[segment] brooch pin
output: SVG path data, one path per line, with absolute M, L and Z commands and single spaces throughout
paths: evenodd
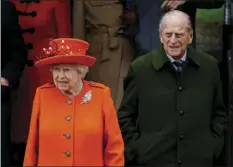
M 88 102 L 92 99 L 92 91 L 91 90 L 89 91 L 84 95 L 82 99 L 81 104 L 84 104 Z

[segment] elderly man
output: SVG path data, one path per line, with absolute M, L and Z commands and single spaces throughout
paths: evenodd
M 160 40 L 163 46 L 157 48 L 151 52 L 137 59 L 132 63 L 124 84 L 125 92 L 121 106 L 118 113 L 118 117 L 125 144 L 125 149 L 126 165 L 147 165 L 152 166 L 167 167 L 180 165 L 185 166 L 211 166 L 214 158 L 218 158 L 223 146 L 226 121 L 226 114 L 223 103 L 220 76 L 217 61 L 212 57 L 202 52 L 197 51 L 188 47 L 193 38 L 193 31 L 188 15 L 178 10 L 167 12 L 163 17 L 160 24 Z
M 159 35 L 158 31 L 159 25 L 159 20 L 163 14 L 168 11 L 176 9 L 182 11 L 186 13 L 190 16 L 191 20 L 194 30 L 195 30 L 195 22 L 196 12 L 197 8 L 210 9 L 216 8 L 220 8 L 224 4 L 224 0 L 205 0 L 207 1 L 199 0 L 142 0 L 124 0 L 124 19 L 127 25 L 126 31 L 125 32 L 131 37 L 135 40 L 135 44 L 137 51 L 135 57 L 141 56 L 149 52 L 159 45 Z M 193 46 L 195 46 L 195 31 L 194 32 Z

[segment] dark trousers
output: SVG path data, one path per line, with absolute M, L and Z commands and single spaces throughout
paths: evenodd
M 12 152 L 11 145 L 11 129 L 10 127 L 11 123 L 11 119 L 10 100 L 10 91 L 8 87 L 1 86 L 1 124 L 1 156 L 2 166 L 11 166 L 12 164 L 12 155 L 11 150 Z
M 26 144 L 24 143 L 13 143 L 12 146 L 12 150 L 14 157 L 13 162 L 13 166 L 23 166 L 24 157 L 25 153 Z

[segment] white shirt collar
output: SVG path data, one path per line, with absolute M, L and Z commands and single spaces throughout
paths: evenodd
M 186 50 L 182 58 L 180 59 L 185 62 L 187 58 L 187 52 Z M 171 57 L 172 56 L 167 55 L 168 58 L 171 62 L 172 63 L 176 60 Z

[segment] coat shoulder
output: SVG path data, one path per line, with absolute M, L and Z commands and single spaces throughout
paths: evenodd
M 143 67 L 148 67 L 146 66 L 151 65 L 152 61 L 153 52 L 150 52 L 146 54 L 141 56 L 136 59 L 131 63 L 131 67 L 135 70 L 139 69 L 143 69 Z
M 55 88 L 55 87 L 54 83 L 47 83 L 39 87 L 39 89 L 44 89 Z
M 196 55 L 199 55 L 199 57 L 201 61 L 203 64 L 203 65 L 208 66 L 213 66 L 211 67 L 218 65 L 218 60 L 213 56 L 209 54 L 202 51 L 196 50 Z
M 108 88 L 108 87 L 101 83 L 96 82 L 92 81 L 87 81 L 88 85 L 93 88 L 101 89 L 105 90 L 104 89 Z

